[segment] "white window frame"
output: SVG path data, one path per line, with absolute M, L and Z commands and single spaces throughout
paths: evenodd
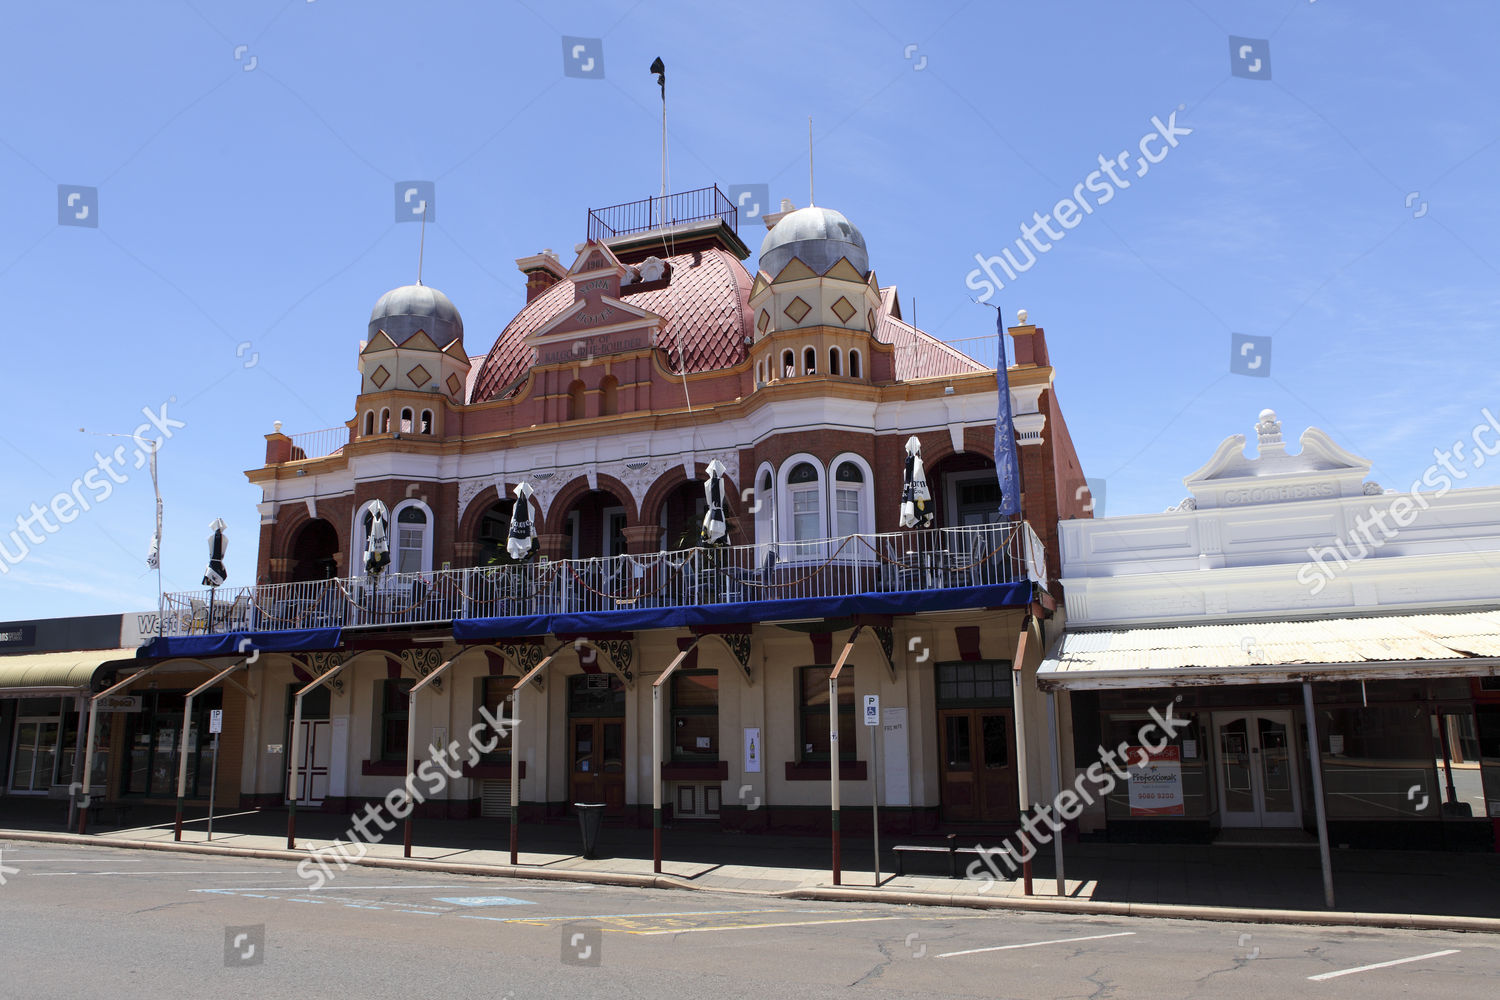
M 754 541 L 758 548 L 758 566 L 764 559 L 766 549 L 777 541 L 776 534 L 776 469 L 770 462 L 764 462 L 757 469 L 753 478 L 754 488 L 753 499 L 749 504 L 749 508 L 758 508 L 754 513 Z M 769 478 L 769 488 L 763 488 L 761 484 Z
M 822 461 L 810 453 L 798 453 L 788 458 L 781 464 L 777 479 L 777 507 L 787 515 L 780 519 L 781 542 L 793 546 L 789 554 L 794 558 L 805 558 L 821 554 L 821 549 L 816 552 L 803 541 L 796 539 L 796 520 L 793 493 L 811 489 L 805 486 L 794 487 L 788 482 L 790 473 L 795 467 L 804 462 L 811 464 L 819 472 L 816 487 L 817 494 L 815 508 L 819 518 L 819 528 L 814 538 L 828 538 L 828 472 Z

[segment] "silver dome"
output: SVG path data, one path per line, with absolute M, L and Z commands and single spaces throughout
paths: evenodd
M 378 331 L 383 330 L 399 346 L 421 329 L 441 348 L 456 340 L 462 341 L 463 325 L 460 314 L 449 298 L 440 291 L 420 284 L 398 287 L 384 294 L 373 307 L 368 327 L 369 336 L 372 340 Z
M 820 275 L 825 274 L 841 258 L 847 258 L 852 266 L 863 276 L 869 273 L 868 257 L 863 234 L 842 214 L 832 209 L 811 206 L 791 212 L 780 220 L 767 234 L 760 249 L 759 268 L 775 277 L 795 256 Z

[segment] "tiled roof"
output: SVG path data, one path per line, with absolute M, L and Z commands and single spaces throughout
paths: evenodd
M 665 321 L 658 344 L 667 350 L 667 364 L 678 371 L 679 336 L 690 372 L 724 369 L 743 361 L 748 353 L 743 339 L 751 331 L 752 318 L 748 303 L 752 278 L 737 258 L 725 250 L 714 248 L 666 257 L 673 272 L 667 287 L 631 294 L 627 285 L 622 298 L 628 304 L 662 316 Z M 486 401 L 520 380 L 534 363 L 534 351 L 526 346 L 526 340 L 570 305 L 574 301 L 573 282 L 563 279 L 524 307 L 499 336 L 471 386 L 469 402 Z
M 888 286 L 881 290 L 882 306 L 877 322 L 875 340 L 895 346 L 894 372 L 896 381 L 901 381 L 991 370 L 984 365 L 934 337 L 892 316 L 892 309 L 895 286 Z

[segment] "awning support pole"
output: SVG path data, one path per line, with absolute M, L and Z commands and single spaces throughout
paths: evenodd
M 701 641 L 703 636 L 694 637 L 693 642 L 678 654 L 659 677 L 654 681 L 652 690 L 653 722 L 652 746 L 653 830 L 652 834 L 653 848 L 653 871 L 657 874 L 662 873 L 662 762 L 664 737 L 662 699 L 663 686 Z
M 404 857 L 411 858 L 415 803 L 414 791 L 416 782 L 414 755 L 415 750 L 417 715 L 416 709 L 417 697 L 420 691 L 451 667 L 463 650 L 459 652 L 417 682 L 409 692 L 407 749 L 405 775 L 405 787 L 408 811 L 404 823 L 403 847 Z
M 1013 691 L 1013 710 L 1017 748 L 1018 794 L 1021 819 L 1025 819 L 1032 807 L 1028 775 L 1027 746 L 1025 731 L 1025 706 L 1023 698 L 1024 661 L 1031 620 L 1031 616 L 1026 615 L 1019 635 L 1012 669 Z M 1027 897 L 1033 895 L 1033 881 L 1031 859 L 1032 851 L 1027 850 L 1022 864 L 1023 892 Z
M 288 804 L 287 850 L 295 850 L 296 808 L 299 795 L 297 784 L 298 761 L 300 752 L 300 733 L 303 699 L 311 691 L 331 680 L 347 665 L 347 660 L 336 665 L 298 691 L 295 697 L 288 766 L 287 798 Z
M 510 865 L 518 865 L 519 831 L 519 769 L 520 763 L 518 730 L 513 724 L 510 774 Z M 518 716 L 519 694 L 523 687 L 534 680 L 547 668 L 558 653 L 569 644 L 561 643 L 519 679 L 511 693 L 513 718 Z
M 1319 739 L 1311 683 L 1304 680 L 1302 686 L 1318 832 L 1324 889 L 1325 905 L 1331 910 L 1335 904 L 1329 838 L 1322 775 Z
M 182 733 L 179 745 L 179 770 L 177 786 L 176 809 L 174 828 L 174 841 L 181 842 L 184 810 L 188 755 L 188 742 L 192 717 L 193 699 L 200 693 L 215 685 L 230 674 L 246 666 L 248 662 L 247 658 L 213 676 L 212 678 L 188 693 L 185 698 Z
M 840 785 L 841 755 L 839 739 L 838 714 L 838 678 L 864 625 L 856 625 L 830 674 L 829 682 L 830 740 L 829 739 L 832 855 L 832 881 L 835 886 L 841 885 L 841 840 Z
M 1059 729 L 1055 692 L 1048 689 L 1047 696 L 1049 741 L 1051 749 L 1051 778 L 1054 803 L 1058 801 L 1062 790 L 1061 779 Z M 1061 898 L 1067 896 L 1064 869 L 1063 830 L 1057 830 L 1054 837 L 1054 855 L 1056 886 L 1056 895 Z
M 99 701 L 154 671 L 161 664 L 154 664 L 119 681 L 98 694 L 92 696 L 90 703 L 88 729 L 82 784 L 82 800 L 78 814 L 78 832 L 81 836 L 86 832 L 87 814 L 91 785 L 92 765 L 97 733 L 97 708 Z

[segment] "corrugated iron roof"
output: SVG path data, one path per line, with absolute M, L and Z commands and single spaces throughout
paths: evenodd
M 1064 686 L 1092 675 L 1137 676 L 1153 684 L 1170 683 L 1173 673 L 1185 675 L 1217 671 L 1235 675 L 1238 683 L 1251 682 L 1257 673 L 1280 680 L 1280 667 L 1455 660 L 1500 657 L 1500 610 L 1333 618 L 1329 619 L 1067 632 L 1039 670 L 1039 679 L 1059 682 Z
M 665 322 L 658 342 L 667 352 L 669 365 L 678 370 L 679 337 L 689 373 L 731 367 L 747 358 L 746 336 L 753 327 L 748 301 L 752 278 L 738 259 L 726 250 L 716 248 L 664 257 L 673 270 L 668 286 L 632 294 L 627 285 L 621 299 L 633 306 L 662 316 Z M 525 341 L 574 302 L 573 282 L 563 279 L 527 304 L 501 333 L 473 382 L 469 402 L 485 401 L 518 381 L 531 369 L 536 354 Z
M 82 688 L 88 686 L 99 667 L 107 661 L 133 659 L 138 651 L 130 647 L 110 650 L 57 652 L 33 654 L 19 654 L 0 657 L 0 690 L 12 691 L 45 689 Z
M 989 370 L 986 366 L 945 343 L 893 316 L 891 311 L 894 285 L 881 289 L 882 309 L 876 325 L 875 340 L 895 346 L 895 379 L 899 381 L 952 375 Z

